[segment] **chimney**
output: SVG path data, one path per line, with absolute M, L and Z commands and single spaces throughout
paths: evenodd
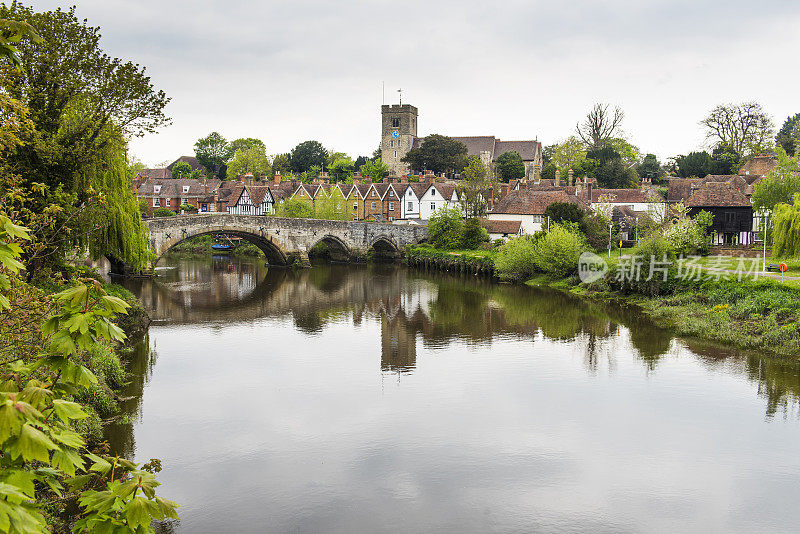
M 281 178 L 280 171 L 276 171 L 274 175 L 274 185 L 277 186 L 281 183 Z
M 570 186 L 574 185 L 573 184 L 574 173 L 573 169 L 570 168 L 568 171 L 568 181 L 567 185 Z
M 560 170 L 557 168 L 556 167 L 555 173 L 555 177 L 554 184 L 556 187 L 560 187 Z
M 586 185 L 587 195 L 587 201 L 591 206 L 592 200 L 592 183 L 591 181 L 587 181 L 587 187 Z

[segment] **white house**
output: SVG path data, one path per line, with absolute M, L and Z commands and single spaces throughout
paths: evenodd
M 274 213 L 274 199 L 268 186 L 242 186 L 238 191 L 234 191 L 230 198 L 230 202 L 227 207 L 227 211 L 232 214 L 255 215 L 264 215 Z
M 428 188 L 428 184 L 417 183 L 407 184 L 405 191 L 399 192 L 402 199 L 401 206 L 401 219 L 420 219 L 420 202 L 421 198 Z
M 659 222 L 663 221 L 666 206 L 665 199 L 656 191 L 649 189 L 611 189 L 595 188 L 590 186 L 578 194 L 589 203 L 592 210 L 604 212 L 605 217 L 610 217 L 614 208 L 625 207 L 636 212 L 647 213 L 654 221 Z
M 428 220 L 436 210 L 446 206 L 459 206 L 459 201 L 458 194 L 454 186 L 440 183 L 434 183 L 429 186 L 420 198 L 420 218 L 424 220 Z

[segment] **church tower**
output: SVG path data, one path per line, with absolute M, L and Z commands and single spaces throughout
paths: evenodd
M 382 105 L 381 109 L 382 117 L 381 148 L 381 154 L 382 160 L 389 168 L 390 175 L 401 176 L 409 173 L 409 166 L 401 160 L 412 147 L 413 140 L 417 137 L 417 123 L 418 111 L 416 107 L 406 104 L 399 105 Z

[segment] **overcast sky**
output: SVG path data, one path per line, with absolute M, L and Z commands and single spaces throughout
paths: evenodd
M 419 107 L 419 134 L 494 135 L 504 140 L 535 139 L 549 145 L 568 136 L 595 101 L 608 102 L 625 110 L 625 136 L 644 152 L 653 152 L 664 158 L 702 147 L 705 141 L 698 123 L 716 104 L 757 99 L 780 126 L 788 115 L 800 112 L 800 3 L 796 0 L 614 0 L 441 2 L 436 0 L 243 2 L 235 0 L 81 0 L 76 14 L 102 29 L 102 45 L 109 54 L 145 65 L 155 85 L 173 99 L 165 110 L 174 123 L 159 133 L 131 141 L 132 152 L 150 166 L 192 153 L 195 140 L 215 129 L 228 138 L 255 137 L 263 139 L 270 154 L 288 151 L 299 142 L 316 138 L 328 148 L 354 155 L 371 153 L 379 144 L 383 81 L 386 103 L 397 103 L 397 88 L 403 88 L 403 101 Z M 37 0 L 33 5 L 39 10 L 69 6 L 72 2 Z

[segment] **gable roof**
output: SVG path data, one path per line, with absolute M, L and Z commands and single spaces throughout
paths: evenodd
M 543 215 L 546 208 L 551 204 L 559 202 L 572 203 L 583 206 L 584 203 L 579 200 L 577 196 L 568 194 L 562 190 L 550 191 L 520 190 L 511 192 L 493 208 L 492 213 L 527 215 Z
M 247 186 L 248 193 L 250 197 L 253 204 L 257 206 L 261 205 L 265 200 L 270 200 L 270 190 L 269 186 Z
M 655 190 L 644 191 L 640 189 L 616 189 L 592 188 L 590 203 L 596 203 L 601 202 L 601 197 L 606 197 L 612 203 L 637 203 L 662 202 L 665 200 Z M 587 196 L 586 190 L 582 190 L 581 196 Z
M 777 167 L 777 161 L 775 157 L 771 155 L 759 155 L 750 159 L 743 165 L 739 171 L 739 175 L 746 176 L 764 176 Z
M 743 193 L 739 191 L 729 182 L 705 182 L 694 192 L 686 202 L 686 205 L 690 207 L 751 207 L 751 203 Z
M 170 173 L 175 165 L 179 162 L 183 162 L 187 163 L 191 166 L 193 170 L 202 169 L 204 168 L 199 162 L 196 157 L 192 156 L 180 156 L 180 157 L 168 165 L 166 168 Z
M 496 140 L 495 146 L 494 159 L 496 159 L 505 152 L 516 151 L 520 156 L 523 161 L 534 161 L 537 157 L 537 153 L 541 152 L 541 143 L 537 141 L 504 141 Z
M 168 179 L 149 179 L 141 183 L 137 189 L 137 196 L 150 197 L 156 196 L 162 198 L 167 197 L 203 197 L 208 195 L 220 187 L 220 180 L 216 179 L 205 180 L 195 179 Z M 160 186 L 160 190 L 158 194 L 154 194 L 154 186 Z M 184 193 L 183 188 L 188 186 L 188 191 Z

